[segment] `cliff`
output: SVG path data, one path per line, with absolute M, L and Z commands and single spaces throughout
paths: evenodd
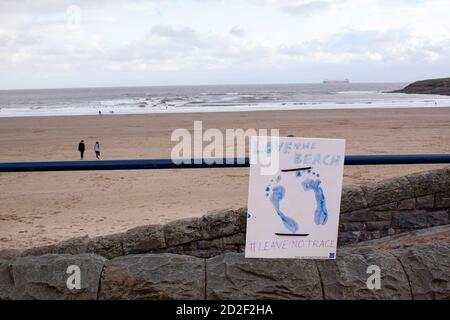
M 446 95 L 450 95 L 450 78 L 443 78 L 439 79 L 433 79 L 418 81 L 411 84 L 400 90 L 393 91 L 393 93 L 421 94 L 427 94 Z

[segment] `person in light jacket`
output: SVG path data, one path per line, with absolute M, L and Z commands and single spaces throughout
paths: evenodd
M 95 154 L 97 159 L 100 159 L 100 146 L 98 141 L 97 141 L 94 146 L 94 148 Z

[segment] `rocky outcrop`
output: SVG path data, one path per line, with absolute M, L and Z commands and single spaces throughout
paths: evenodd
M 440 79 L 434 79 L 418 81 L 411 84 L 400 90 L 393 91 L 393 93 L 397 93 L 420 94 L 427 94 L 446 95 L 450 95 L 450 78 L 442 78 Z

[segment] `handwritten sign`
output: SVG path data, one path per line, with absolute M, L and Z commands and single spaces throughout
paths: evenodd
M 345 151 L 345 140 L 337 139 L 297 138 L 287 138 L 281 137 L 274 140 L 267 137 L 252 137 L 250 160 L 251 161 L 250 172 L 247 225 L 246 246 L 245 254 L 247 258 L 292 258 L 315 259 L 336 259 L 336 253 Z M 268 164 L 258 160 L 261 159 L 271 159 L 271 166 L 276 163 L 276 170 L 263 170 Z

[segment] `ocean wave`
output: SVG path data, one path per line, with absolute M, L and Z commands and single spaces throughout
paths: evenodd
M 333 92 L 322 85 L 274 85 L 186 87 L 144 88 L 106 88 L 67 90 L 61 89 L 48 91 L 4 91 L 0 96 L 0 117 L 13 116 L 80 115 L 96 115 L 100 111 L 106 115 L 111 111 L 117 114 L 162 113 L 181 112 L 214 112 L 276 110 L 346 109 L 357 108 L 435 107 L 450 106 L 450 97 L 442 96 L 409 95 L 398 93 L 394 94 L 382 92 L 396 89 L 397 85 L 387 84 L 351 84 L 346 91 Z

